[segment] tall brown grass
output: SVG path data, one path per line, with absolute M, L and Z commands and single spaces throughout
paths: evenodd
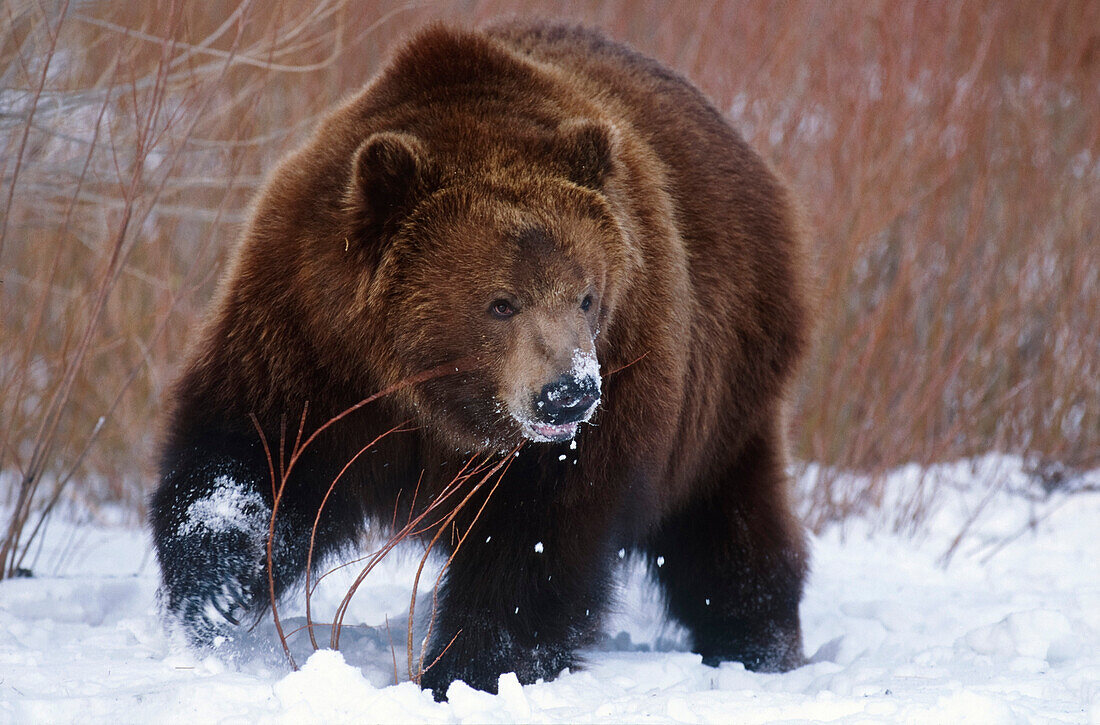
M 149 487 L 155 426 L 165 390 L 257 186 L 278 157 L 294 146 L 332 103 L 361 86 L 408 30 L 434 18 L 469 24 L 512 13 L 565 18 L 597 25 L 694 79 L 799 192 L 811 224 L 822 299 L 819 339 L 793 400 L 796 456 L 825 463 L 824 472 L 853 468 L 876 473 L 903 461 L 927 462 L 996 449 L 1088 467 L 1100 462 L 1100 251 L 1100 33 L 1100 4 L 1086 0 L 1038 2 L 704 2 L 684 5 L 653 0 L 532 4 L 482 0 L 448 3 L 325 0 L 313 4 L 257 1 L 116 3 L 9 0 L 0 10 L 0 501 L 12 518 L 0 546 L 4 574 L 26 565 L 31 535 L 53 506 L 75 501 L 88 510 L 115 501 L 137 512 Z M 842 490 L 826 472 L 813 493 L 812 523 L 816 525 L 877 501 L 877 490 Z

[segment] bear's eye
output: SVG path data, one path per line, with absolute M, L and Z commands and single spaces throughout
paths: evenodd
M 593 300 L 592 295 L 590 294 L 584 297 L 582 301 L 580 306 L 583 311 L 587 312 L 590 308 L 592 304 Z
M 502 299 L 497 299 L 492 302 L 489 309 L 492 315 L 500 319 L 505 319 L 514 315 L 516 311 L 514 307 L 508 300 Z

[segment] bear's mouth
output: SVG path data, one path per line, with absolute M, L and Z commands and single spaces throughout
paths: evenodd
M 571 439 L 575 436 L 580 422 L 573 422 L 555 425 L 530 421 L 522 424 L 524 437 L 537 442 L 560 442 Z
M 595 397 L 583 410 L 574 411 L 567 420 L 559 422 L 549 422 L 544 419 L 540 420 L 533 416 L 515 416 L 515 420 L 520 426 L 524 437 L 535 442 L 561 442 L 573 439 L 576 435 L 580 424 L 586 422 L 592 418 L 599 404 L 599 398 Z

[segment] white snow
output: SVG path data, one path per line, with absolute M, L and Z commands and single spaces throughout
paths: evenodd
M 190 504 L 178 530 L 178 536 L 184 536 L 194 533 L 199 529 L 205 529 L 213 533 L 220 533 L 232 531 L 241 531 L 257 535 L 263 534 L 268 527 L 270 512 L 259 493 L 243 486 L 225 474 L 214 478 L 214 489 L 212 495 L 197 500 Z
M 598 359 L 594 351 L 583 351 L 578 349 L 574 351 L 571 362 L 571 373 L 573 377 L 579 380 L 589 378 L 601 382 L 600 369 Z
M 1100 712 L 1100 470 L 1046 494 L 1017 458 L 991 457 L 923 470 L 903 468 L 887 479 L 887 501 L 923 500 L 929 519 L 916 533 L 895 533 L 886 513 L 870 513 L 813 539 L 813 569 L 801 610 L 809 664 L 786 674 L 756 674 L 732 662 L 710 669 L 684 647 L 683 632 L 663 622 L 659 600 L 637 559 L 623 562 L 624 590 L 608 623 L 605 644 L 585 653 L 585 669 L 560 675 L 554 682 L 521 686 L 513 674 L 502 675 L 498 696 L 453 684 L 446 703 L 437 703 L 408 680 L 405 644 L 409 590 L 419 557 L 414 549 L 394 554 L 366 578 L 346 618 L 341 640 L 341 652 L 313 651 L 302 631 L 290 638 L 301 670 L 290 672 L 269 621 L 227 646 L 224 656 L 197 655 L 164 631 L 155 604 L 156 572 L 144 531 L 112 524 L 50 524 L 34 578 L 0 581 L 0 722 L 289 722 L 826 722 L 1098 722 Z M 313 602 L 316 619 L 329 618 L 357 571 L 349 567 L 325 579 Z M 298 596 L 281 608 L 288 631 L 304 623 Z M 417 613 L 430 608 L 430 590 L 420 591 Z M 318 627 L 317 641 L 328 642 L 328 627 Z M 413 635 L 418 644 L 425 628 L 419 623 Z

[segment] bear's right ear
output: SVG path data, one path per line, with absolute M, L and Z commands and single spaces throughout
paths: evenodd
M 614 172 L 618 133 L 614 128 L 603 123 L 586 119 L 567 121 L 559 126 L 554 142 L 556 149 L 556 155 L 564 166 L 564 171 L 569 179 L 580 186 L 595 190 L 601 190 L 608 178 Z
M 351 179 L 348 191 L 348 206 L 356 224 L 362 228 L 380 232 L 399 222 L 410 213 L 418 201 L 431 192 L 433 187 L 431 167 L 422 144 L 416 137 L 405 133 L 381 132 L 372 135 L 360 145 L 354 154 Z

